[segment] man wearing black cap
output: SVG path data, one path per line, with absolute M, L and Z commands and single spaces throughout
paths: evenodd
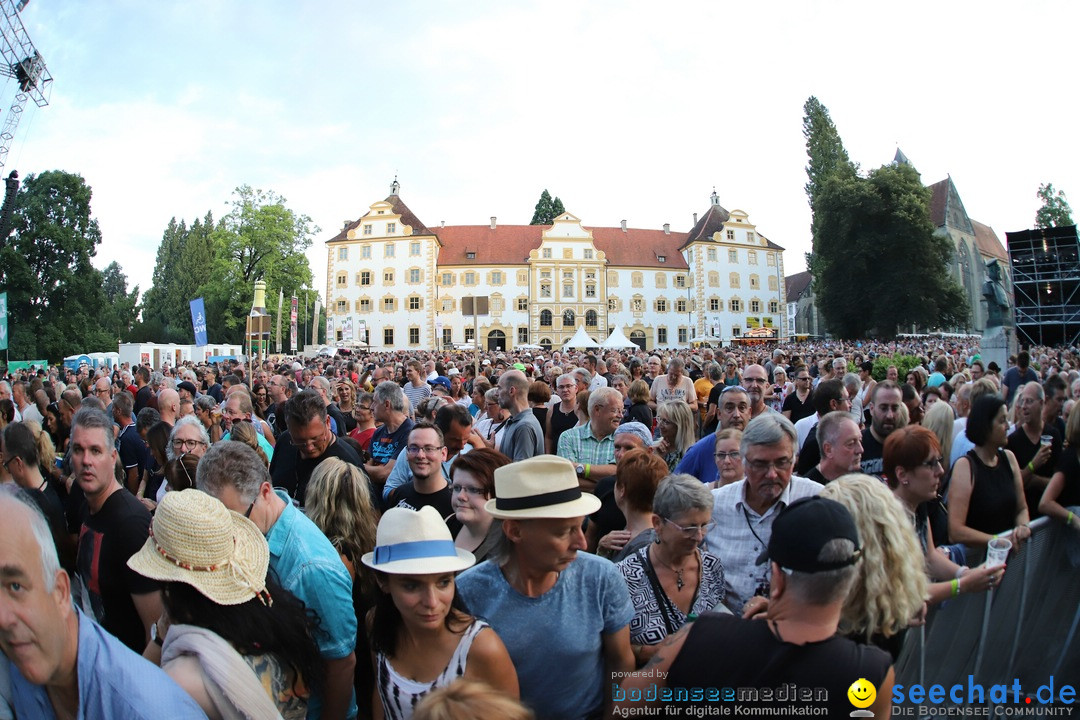
M 856 579 L 860 550 L 858 534 L 850 513 L 841 504 L 825 498 L 811 497 L 794 501 L 776 517 L 767 549 L 758 560 L 769 563 L 770 589 L 765 619 L 749 619 L 709 612 L 668 637 L 643 671 L 613 691 L 617 707 L 620 691 L 637 686 L 647 698 L 649 686 L 676 688 L 721 688 L 770 690 L 768 698 L 763 693 L 701 701 L 701 705 L 739 704 L 756 708 L 817 707 L 829 718 L 852 716 L 852 706 L 870 711 L 857 711 L 860 715 L 886 717 L 889 713 L 894 675 L 887 652 L 836 635 L 844 600 Z M 868 693 L 856 695 L 857 705 L 848 692 L 858 680 L 861 694 L 867 682 L 876 690 L 876 699 L 869 704 Z M 719 647 L 739 648 L 739 652 L 717 653 Z

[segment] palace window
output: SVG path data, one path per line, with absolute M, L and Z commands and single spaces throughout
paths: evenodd
M 687 312 L 687 303 L 685 299 L 680 299 L 676 301 L 676 312 L 683 313 Z
M 420 297 L 415 295 L 408 298 L 408 306 L 409 310 L 413 311 L 421 309 L 422 302 Z
M 553 323 L 553 313 L 549 310 L 545 309 L 540 312 L 539 318 L 539 322 L 540 326 L 545 327 L 551 327 Z
M 409 345 L 418 345 L 420 342 L 420 329 L 412 326 L 409 330 Z
M 728 259 L 729 263 L 738 263 L 738 251 L 734 249 L 730 249 L 728 252 Z
M 387 222 L 387 235 L 396 233 L 396 222 Z
M 339 261 L 348 261 L 348 247 L 340 247 L 337 254 Z
M 418 242 L 410 242 L 410 256 L 419 256 L 421 253 L 421 244 Z
M 388 346 L 392 346 L 394 343 L 394 330 L 391 328 L 384 328 L 384 345 Z
M 368 236 L 372 235 L 373 230 L 373 226 L 370 224 L 365 224 L 363 227 L 363 235 L 368 235 Z
M 661 313 L 667 312 L 667 303 L 666 299 L 658 298 L 655 302 L 655 308 L 656 312 Z
M 667 328 L 663 327 L 659 327 L 657 330 L 657 343 L 661 345 L 666 345 L 668 341 Z
M 391 242 L 384 245 L 384 258 L 391 258 L 395 257 L 395 244 Z

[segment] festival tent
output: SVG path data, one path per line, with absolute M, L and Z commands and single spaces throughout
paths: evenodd
M 602 348 L 637 348 L 637 344 L 628 339 L 620 327 L 616 326 L 608 337 L 601 345 Z
M 574 348 L 597 348 L 601 346 L 590 338 L 586 333 L 583 326 L 579 325 L 575 334 L 572 338 L 563 345 L 563 350 Z

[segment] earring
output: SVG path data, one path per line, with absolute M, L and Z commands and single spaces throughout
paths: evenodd
M 657 544 L 661 544 L 661 538 L 657 537 L 654 538 L 654 543 Z

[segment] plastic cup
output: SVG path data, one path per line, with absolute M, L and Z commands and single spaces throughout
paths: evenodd
M 1005 564 L 1012 545 L 1011 541 L 1005 538 L 995 537 L 989 541 L 987 547 L 985 565 L 987 567 L 999 567 Z
M 1050 435 L 1040 435 L 1040 441 L 1041 445 L 1048 446 L 1052 444 L 1053 437 Z

